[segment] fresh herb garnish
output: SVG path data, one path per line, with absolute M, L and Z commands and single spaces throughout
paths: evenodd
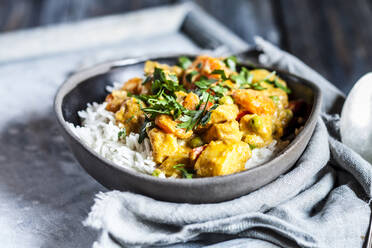
M 217 98 L 220 98 L 224 96 L 224 94 L 229 90 L 224 86 L 223 86 L 220 84 L 216 85 L 210 87 L 212 88 L 210 88 L 215 94 Z
M 272 96 L 268 96 L 276 103 L 280 100 L 278 96 L 274 95 Z
M 150 126 L 154 126 L 154 123 L 146 117 L 140 129 L 138 142 L 141 143 L 143 142 L 146 137 L 148 137 L 147 134 L 147 133 L 146 129 L 152 127 Z
M 147 76 L 145 79 L 144 81 L 143 79 L 142 85 L 144 85 L 149 82 L 151 81 L 152 77 L 151 76 Z
M 124 126 L 118 133 L 118 140 L 124 139 L 126 136 L 126 129 Z
M 127 124 L 136 116 L 133 115 L 124 122 Z
M 261 81 L 263 81 L 267 83 L 272 84 L 276 87 L 281 89 L 288 94 L 292 93 L 291 92 L 291 90 L 283 84 L 279 82 L 278 78 L 276 74 L 276 71 L 274 71 L 271 73 L 266 77 Z M 273 76 L 275 76 L 274 80 L 270 80 L 270 78 Z
M 156 169 L 152 172 L 152 176 L 159 177 L 160 173 L 161 175 L 161 170 L 160 169 Z
M 185 70 L 186 69 L 192 64 L 191 60 L 188 58 L 184 56 L 180 56 L 182 57 L 179 57 L 178 62 L 180 63 L 178 63 L 181 68 Z
M 227 78 L 224 70 L 214 70 L 210 73 L 213 74 L 215 74 L 220 75 L 223 81 L 227 80 Z
M 274 81 L 274 85 L 278 88 L 282 89 L 284 91 L 288 94 L 292 93 L 291 92 L 291 90 L 287 87 L 284 85 L 280 83 L 279 82 L 276 78 Z
M 260 82 L 257 82 L 252 84 L 252 88 L 256 90 L 264 90 L 268 88 L 266 88 L 261 86 Z
M 218 81 L 219 80 L 213 79 L 208 79 L 205 77 L 200 77 L 199 81 L 194 82 L 195 85 L 199 88 L 203 90 L 205 90 L 209 88 L 212 84 Z
M 194 70 L 195 71 L 192 71 L 186 75 L 186 79 L 190 84 L 192 82 L 192 78 L 196 75 L 198 74 L 198 72 Z
M 233 81 L 237 84 L 239 88 L 250 88 L 252 83 L 253 77 L 253 76 L 246 67 L 242 67 L 240 73 L 237 75 L 233 75 L 230 77 L 232 81 Z
M 182 122 L 177 125 L 177 127 L 186 129 L 186 131 L 192 130 L 195 127 L 202 121 L 204 116 L 208 114 L 208 110 L 207 112 L 206 109 L 210 100 L 211 96 L 210 94 L 204 91 L 201 97 L 200 98 L 201 102 L 198 107 L 200 109 L 196 110 L 188 110 L 183 113 L 185 114 L 178 119 Z M 207 123 L 203 121 L 203 126 Z M 207 95 L 206 99 L 205 95 Z
M 231 56 L 227 57 L 224 61 L 224 62 L 226 65 L 227 66 L 233 71 L 236 71 L 237 58 L 234 56 Z
M 173 168 L 178 170 L 181 171 L 183 178 L 185 178 L 189 179 L 193 178 L 194 174 L 189 172 L 184 168 L 185 166 L 185 164 L 176 164 L 178 165 L 174 165 Z

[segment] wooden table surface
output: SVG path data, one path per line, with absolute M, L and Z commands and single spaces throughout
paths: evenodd
M 372 0 L 301 0 L 236 0 L 232 1 L 220 0 L 194 0 L 208 12 L 248 42 L 252 42 L 254 35 L 259 35 L 297 56 L 324 76 L 346 93 L 350 90 L 354 82 L 365 73 L 372 71 Z M 135 0 L 131 1 L 101 0 L 0 0 L 0 32 L 9 31 L 57 23 L 75 21 L 90 17 L 121 13 L 143 8 L 185 1 L 179 0 Z

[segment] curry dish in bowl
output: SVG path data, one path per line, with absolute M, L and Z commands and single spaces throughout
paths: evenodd
M 306 103 L 300 99 L 289 101 L 288 95 L 292 93 L 286 82 L 273 71 L 256 68 L 248 68 L 238 64 L 235 57 L 217 58 L 203 55 L 192 59 L 180 57 L 177 65 L 168 65 L 149 60 L 144 63 L 144 77 L 133 77 L 126 81 L 109 88 L 110 92 L 102 104 L 88 105 L 87 110 L 78 113 L 83 122 L 81 127 L 70 126 L 73 132 L 99 153 L 115 163 L 124 165 L 133 164 L 136 170 L 156 177 L 169 178 L 193 178 L 223 176 L 243 171 L 257 166 L 271 158 L 288 144 L 299 131 L 306 117 L 307 111 Z M 105 139 L 86 137 L 86 135 L 107 137 Z M 262 160 L 256 160 L 260 155 Z M 128 151 L 133 149 L 133 154 Z

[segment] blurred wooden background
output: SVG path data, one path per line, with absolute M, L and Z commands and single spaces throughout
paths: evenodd
M 372 70 L 372 0 L 301 0 L 236 0 L 232 1 L 222 0 L 194 0 L 209 13 L 223 23 L 246 41 L 251 42 L 254 35 L 260 35 L 295 55 L 314 68 L 344 91 L 348 92 L 356 80 L 365 73 Z M 0 0 L 0 32 L 5 32 L 62 22 L 71 22 L 97 16 L 122 13 L 148 7 L 183 2 L 182 0 Z

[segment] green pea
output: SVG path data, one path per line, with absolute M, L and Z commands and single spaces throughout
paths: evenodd
M 152 174 L 152 176 L 159 177 L 159 176 L 161 172 L 161 170 L 159 169 L 155 169 Z
M 261 117 L 256 115 L 257 116 L 252 117 L 250 121 L 251 127 L 256 131 L 258 131 L 263 125 L 263 121 Z
M 189 146 L 193 148 L 198 147 L 204 145 L 204 143 L 200 137 L 198 136 L 194 137 L 194 138 L 190 140 L 189 145 Z
M 285 109 L 285 113 L 286 113 L 288 119 L 292 119 L 293 117 L 293 112 L 289 109 Z
M 233 99 L 229 96 L 223 96 L 220 100 L 219 98 L 219 103 L 222 104 L 232 104 L 234 103 Z

